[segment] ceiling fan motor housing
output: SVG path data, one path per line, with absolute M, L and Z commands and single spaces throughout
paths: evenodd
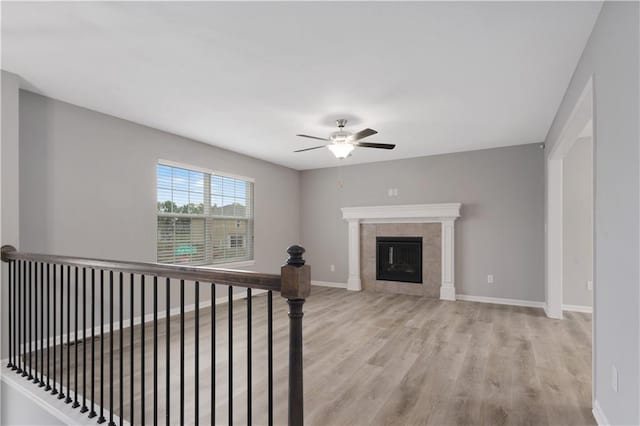
M 353 133 L 343 130 L 347 123 L 347 119 L 337 119 L 336 123 L 340 130 L 335 132 L 331 133 L 329 138 L 332 142 L 337 143 L 344 143 L 348 142 L 348 140 L 353 134 Z

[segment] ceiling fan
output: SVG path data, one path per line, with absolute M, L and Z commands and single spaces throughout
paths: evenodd
M 326 147 L 339 159 L 343 159 L 349 156 L 356 147 L 368 148 L 385 149 L 390 150 L 395 148 L 395 144 L 360 142 L 364 138 L 377 134 L 377 131 L 369 128 L 367 128 L 356 133 L 349 132 L 343 129 L 347 123 L 347 119 L 338 119 L 336 123 L 339 129 L 329 135 L 329 138 L 325 138 L 301 134 L 297 134 L 296 136 L 329 142 L 328 144 L 302 149 L 293 152 L 301 152 L 313 150 Z

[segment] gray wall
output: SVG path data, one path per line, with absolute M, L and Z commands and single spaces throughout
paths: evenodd
M 456 223 L 456 291 L 464 294 L 538 301 L 544 301 L 543 251 L 544 233 L 544 152 L 537 143 L 519 146 L 401 160 L 306 171 L 302 172 L 302 239 L 312 271 L 312 280 L 346 283 L 347 277 L 347 224 L 341 217 L 340 207 L 351 206 L 457 202 L 463 203 L 461 217 Z M 398 188 L 398 197 L 388 197 L 387 188 Z M 494 274 L 495 284 L 487 284 L 487 274 Z M 330 271 L 331 264 L 335 265 L 335 272 Z
M 277 274 L 285 260 L 288 245 L 300 242 L 299 175 L 297 171 L 126 121 L 21 90 L 20 95 L 20 245 L 21 251 L 113 259 L 156 262 L 156 163 L 162 159 L 255 178 L 255 265 L 246 269 Z M 176 306 L 179 299 L 178 283 L 172 283 L 172 305 Z M 151 305 L 151 282 L 146 280 L 147 314 Z M 186 304 L 193 301 L 193 286 L 187 283 Z M 210 299 L 209 285 L 205 285 L 201 293 L 201 300 Z M 217 297 L 226 296 L 226 289 L 219 286 Z M 129 318 L 129 304 L 125 302 L 124 317 Z M 124 301 L 128 300 L 128 287 L 125 286 Z M 164 311 L 164 298 L 161 298 L 159 309 Z M 164 294 L 161 280 L 159 292 Z
M 2 245 L 12 245 L 19 248 L 19 241 L 18 225 L 19 219 L 19 192 L 18 169 L 19 147 L 19 94 L 20 78 L 14 74 L 2 70 L 1 75 L 1 129 L 0 162 L 1 189 L 0 206 L 0 241 Z M 4 284 L 8 282 L 7 268 L 2 268 L 3 272 L 0 276 L 1 294 L 4 308 L 8 299 L 8 286 Z M 8 333 L 3 332 L 2 337 L 0 355 L 3 359 L 8 356 Z M 4 331 L 8 329 L 7 315 L 2 315 L 0 322 Z
M 156 166 L 159 159 L 163 159 L 255 178 L 255 270 L 277 273 L 286 256 L 285 247 L 299 241 L 300 224 L 299 203 L 299 172 L 252 158 L 27 92 L 21 90 L 20 95 L 20 225 L 22 250 L 57 254 L 146 261 L 156 261 Z
M 639 59 L 640 44 L 639 3 L 605 2 L 547 138 L 547 151 L 557 140 L 589 78 L 593 75 L 595 98 L 594 137 L 595 211 L 594 218 L 595 230 L 594 251 L 595 257 L 594 298 L 595 398 L 611 424 L 640 424 L 640 317 L 640 272 L 638 267 L 640 258 L 640 201 L 639 144 Z M 611 386 L 612 368 L 615 364 L 619 372 L 619 389 L 616 393 Z
M 593 145 L 591 136 L 577 140 L 563 161 L 563 305 L 592 306 L 593 292 L 588 289 L 587 281 L 593 281 L 593 158 L 592 153 Z

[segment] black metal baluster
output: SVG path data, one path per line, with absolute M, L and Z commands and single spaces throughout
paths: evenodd
M 180 425 L 184 425 L 184 280 L 180 280 Z
M 130 424 L 133 425 L 135 417 L 134 402 L 134 305 L 134 282 L 135 278 L 134 274 L 130 274 Z
M 13 266 L 13 262 L 8 262 L 8 279 L 9 283 L 8 290 L 8 319 L 9 341 L 8 345 L 9 351 L 9 361 L 7 367 L 13 369 L 13 361 L 12 342 L 14 334 L 12 327 L 12 309 L 13 301 L 12 297 L 13 277 L 12 270 Z
M 27 262 L 23 262 L 22 267 L 22 279 L 23 283 L 22 300 L 23 305 L 22 307 L 23 323 L 22 321 L 23 335 L 23 344 L 22 350 L 23 354 L 22 361 L 23 366 L 22 369 L 22 377 L 28 377 L 27 364 L 27 357 L 26 353 L 28 348 L 27 331 L 27 281 Z
M 141 364 L 140 368 L 141 372 L 141 424 L 144 425 L 145 423 L 145 276 L 141 274 L 141 344 L 140 359 Z
M 70 334 L 71 312 L 71 295 L 70 297 L 71 289 L 71 267 L 67 265 L 67 396 L 64 402 L 68 404 L 73 401 L 71 397 L 71 383 L 70 379 L 71 375 L 70 356 Z
M 216 313 L 215 284 L 211 282 L 211 355 L 211 424 L 215 426 L 216 412 L 215 406 L 216 384 L 216 354 L 215 350 L 216 340 Z
M 36 262 L 33 264 L 34 268 L 33 274 L 34 278 L 34 299 L 33 303 L 34 315 L 33 317 L 34 321 L 34 346 L 35 344 L 34 365 L 35 363 L 33 378 L 33 383 L 39 384 L 38 373 L 38 263 Z
M 267 313 L 268 317 L 267 321 L 268 331 L 268 426 L 273 426 L 273 344 L 272 337 L 273 333 L 272 326 L 272 291 L 269 289 L 267 296 Z
M 47 375 L 45 391 L 51 391 L 50 378 L 50 357 L 51 347 L 50 324 L 51 320 L 50 303 L 50 266 L 48 263 L 46 267 L 47 291 L 47 301 L 46 305 L 47 317 L 47 365 Z M 55 300 L 53 304 L 55 307 Z
M 40 263 L 40 292 L 41 296 L 40 311 L 40 335 L 41 339 L 40 346 L 41 353 L 40 354 L 41 361 L 40 380 L 39 387 L 44 387 L 45 385 L 44 373 L 45 369 L 44 362 L 45 362 L 44 357 L 44 307 L 45 303 L 44 298 L 44 282 L 45 278 L 44 271 L 44 263 Z
M 153 422 L 154 426 L 157 426 L 158 422 L 158 277 L 154 275 L 153 280 L 153 414 Z
M 16 265 L 16 269 L 15 273 L 17 278 L 16 283 L 16 287 L 17 301 L 16 306 L 17 316 L 16 320 L 17 326 L 17 332 L 15 349 L 16 353 L 16 358 L 14 367 L 17 374 L 22 374 L 21 362 L 22 358 L 21 335 L 22 328 L 21 323 L 21 309 L 22 301 L 21 303 L 22 295 L 21 286 L 22 276 L 21 271 L 22 263 L 19 259 Z
M 14 301 L 14 320 L 13 318 L 15 332 L 14 337 L 13 351 L 14 353 L 14 360 L 12 368 L 16 373 L 20 373 L 20 307 L 20 261 L 13 261 L 13 277 L 14 289 L 13 293 Z
M 123 293 L 124 289 L 123 278 L 123 274 L 121 271 L 119 274 L 119 365 L 119 404 L 120 408 L 119 415 L 119 422 L 120 426 L 123 426 L 124 410 L 124 370 L 123 347 L 123 333 L 124 329 L 123 312 Z
M 106 422 L 104 415 L 104 270 L 100 270 L 100 402 L 100 406 L 99 417 L 97 421 L 100 424 Z
M 34 330 L 35 334 L 34 338 L 35 342 L 35 371 L 33 383 L 40 385 L 40 380 L 38 374 L 41 373 L 42 369 L 38 370 L 38 361 L 39 357 L 38 354 L 39 350 L 38 346 L 39 342 L 38 325 L 39 325 L 38 318 L 38 306 L 42 307 L 42 303 L 38 303 L 38 285 L 42 280 L 42 276 L 38 274 L 38 269 L 39 263 L 37 262 L 33 265 L 35 266 L 34 275 L 35 279 L 34 290 Z
M 83 334 L 82 338 L 83 344 L 83 393 L 82 406 L 80 412 L 84 413 L 88 411 L 88 408 L 86 404 L 87 391 L 86 389 L 87 375 L 87 371 L 86 367 L 87 361 L 86 353 L 87 345 L 86 331 L 87 327 L 86 313 L 87 305 L 86 294 L 87 290 L 86 281 L 86 268 L 82 268 L 83 294 L 83 299 L 82 303 L 83 307 Z
M 32 276 L 32 269 L 33 265 L 32 262 L 28 262 L 28 315 L 28 349 L 29 353 L 28 360 L 28 380 L 33 380 L 32 367 L 32 335 L 33 321 L 32 310 L 33 302 L 32 298 L 33 294 L 32 289 L 33 285 Z
M 166 336 L 166 374 L 165 379 L 166 383 L 165 388 L 166 395 L 165 396 L 166 400 L 165 405 L 165 413 L 166 425 L 169 426 L 170 424 L 170 278 L 166 278 L 166 316 L 165 320 Z
M 75 329 L 74 336 L 74 357 L 75 361 L 74 366 L 74 380 L 75 384 L 74 401 L 72 407 L 77 408 L 81 406 L 78 400 L 78 347 L 79 343 L 78 334 L 78 274 L 78 267 L 74 267 L 74 276 L 75 280 L 74 287 L 75 292 L 74 297 L 75 310 L 74 315 L 74 325 Z
M 247 424 L 252 425 L 252 332 L 252 295 L 251 288 L 247 288 Z
M 22 354 L 23 352 L 22 361 L 22 377 L 28 377 L 27 366 L 27 337 L 27 262 L 23 262 L 22 265 L 22 317 L 23 315 L 22 323 L 23 335 Z
M 110 403 L 109 424 L 111 426 L 116 426 L 113 420 L 114 406 L 113 379 L 113 343 L 114 339 L 113 330 L 114 305 L 113 278 L 113 271 L 109 271 L 109 311 L 110 309 L 109 317 L 110 321 L 109 328 L 109 399 Z
M 58 399 L 65 399 L 64 388 L 64 334 L 63 336 L 64 328 L 64 266 L 60 264 L 60 388 L 59 392 Z
M 195 283 L 195 360 L 194 358 L 195 368 L 194 374 L 195 382 L 195 425 L 197 426 L 199 423 L 199 315 L 199 283 L 197 280 Z
M 90 418 L 96 417 L 97 413 L 95 411 L 95 270 L 91 268 L 91 401 L 90 414 L 87 416 Z
M 52 282 L 53 298 L 52 302 L 53 312 L 52 318 L 53 320 L 53 325 L 52 329 L 53 333 L 53 361 L 52 368 L 53 366 L 52 385 L 53 385 L 51 393 L 54 395 L 58 393 L 56 386 L 56 367 L 57 363 L 56 338 L 57 329 L 56 331 L 56 282 L 57 284 L 56 275 L 56 266 L 54 263 L 52 266 L 53 271 L 52 278 L 53 278 Z
M 18 325 L 16 320 L 18 303 L 17 302 L 17 291 L 16 260 L 9 263 L 11 274 L 10 283 L 13 290 L 13 299 L 9 298 L 10 302 L 9 304 L 13 306 L 12 318 L 13 326 L 12 330 L 13 330 L 10 340 L 12 344 L 12 361 L 11 370 L 16 372 L 17 368 L 17 363 L 18 363 L 16 354 L 18 351 L 17 345 Z
M 14 262 L 14 268 L 13 272 L 14 276 L 14 297 L 15 301 L 14 316 L 14 326 L 16 329 L 16 334 L 14 338 L 14 359 L 13 370 L 18 374 L 22 374 L 21 360 L 22 362 L 22 326 L 21 322 L 22 314 L 22 291 L 21 287 L 22 277 L 21 271 L 22 265 L 22 261 L 18 260 Z
M 228 357 L 228 422 L 231 426 L 233 422 L 233 348 L 233 328 L 232 324 L 233 312 L 233 301 L 232 297 L 233 287 L 228 285 Z

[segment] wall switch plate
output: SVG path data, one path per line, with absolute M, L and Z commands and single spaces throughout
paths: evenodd
M 330 265 L 330 270 L 331 272 L 335 272 L 335 265 L 333 264 Z
M 395 188 L 393 190 L 393 196 L 397 196 L 398 194 L 398 190 L 399 189 Z
M 487 277 L 487 283 L 492 284 L 494 283 L 494 278 L 493 274 L 489 274 Z
M 587 283 L 587 289 L 590 291 L 594 290 L 593 289 L 593 282 L 590 280 L 588 280 Z
M 389 197 L 392 197 L 393 195 L 393 189 L 391 188 L 389 188 L 387 192 Z
M 611 384 L 614 391 L 614 392 L 618 392 L 618 371 L 615 365 L 612 365 L 611 376 Z

